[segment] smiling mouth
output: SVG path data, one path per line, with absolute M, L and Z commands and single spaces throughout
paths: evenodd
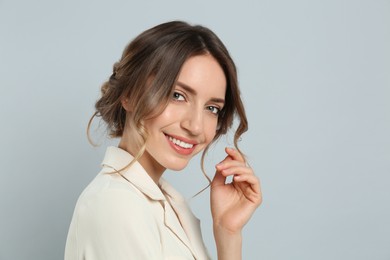
M 170 142 L 171 142 L 176 145 L 181 147 L 182 148 L 186 149 L 190 149 L 194 147 L 194 144 L 187 143 L 183 141 L 177 139 L 168 135 L 167 136 L 168 138 Z

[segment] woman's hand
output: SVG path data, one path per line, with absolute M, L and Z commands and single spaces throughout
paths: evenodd
M 241 231 L 243 227 L 248 221 L 257 207 L 259 206 L 262 200 L 259 181 L 254 174 L 252 169 L 246 164 L 244 158 L 237 150 L 230 148 L 226 148 L 227 157 L 220 163 L 216 167 L 216 173 L 211 184 L 211 208 L 213 220 L 213 227 L 219 260 L 241 259 L 242 243 Z M 226 176 L 233 176 L 233 181 L 226 184 Z
M 248 221 L 257 207 L 261 204 L 262 198 L 259 181 L 252 169 L 245 162 L 244 158 L 237 150 L 230 148 L 226 148 L 225 150 L 227 154 L 226 158 L 216 166 L 216 173 L 211 184 L 211 208 L 214 225 L 214 230 L 222 230 L 230 234 L 240 234 L 243 227 Z M 231 183 L 225 184 L 226 178 L 228 176 L 233 176 L 233 180 Z

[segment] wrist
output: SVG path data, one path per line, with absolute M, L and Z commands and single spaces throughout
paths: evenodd
M 241 231 L 232 231 L 217 225 L 213 225 L 214 236 L 215 240 L 217 249 L 218 257 L 219 260 L 223 260 L 232 259 L 232 260 L 241 259 L 242 243 L 242 235 Z
M 241 229 L 230 229 L 218 224 L 213 223 L 213 230 L 214 234 L 219 234 L 224 236 L 233 237 L 241 237 Z

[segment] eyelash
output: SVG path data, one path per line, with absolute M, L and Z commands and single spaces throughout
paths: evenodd
M 174 93 L 173 91 L 172 98 L 176 101 L 186 101 L 186 99 L 185 95 L 180 93 L 176 91 Z M 206 109 L 208 110 L 214 115 L 218 116 L 221 110 L 219 107 L 215 106 L 207 106 Z

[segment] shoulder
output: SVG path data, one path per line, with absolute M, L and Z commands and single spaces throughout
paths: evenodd
M 154 254 L 161 254 L 159 235 L 158 237 L 160 225 L 157 220 L 158 218 L 154 209 L 156 202 L 151 201 L 145 196 L 138 189 L 118 175 L 106 173 L 100 173 L 96 177 L 81 194 L 76 205 L 69 231 L 67 239 L 66 251 L 67 259 L 84 259 L 83 256 L 87 255 L 93 259 L 155 259 Z M 151 257 L 140 257 L 139 254 L 152 255 Z
M 107 173 L 100 173 L 87 187 L 82 193 L 79 198 L 75 208 L 70 229 L 82 240 L 95 240 L 104 237 L 104 239 L 110 238 L 115 239 L 123 233 L 135 235 L 142 233 L 148 233 L 153 234 L 159 231 L 159 225 L 158 221 L 160 213 L 158 206 L 159 202 L 150 200 L 134 186 L 118 175 Z
M 100 172 L 85 189 L 80 196 L 76 204 L 75 213 L 84 214 L 91 214 L 93 216 L 98 213 L 103 213 L 109 210 L 112 211 L 119 211 L 123 214 L 130 211 L 133 214 L 137 214 L 137 212 L 147 210 L 148 206 L 148 200 L 141 191 L 140 191 L 133 185 L 125 180 L 120 176 L 114 173 Z

